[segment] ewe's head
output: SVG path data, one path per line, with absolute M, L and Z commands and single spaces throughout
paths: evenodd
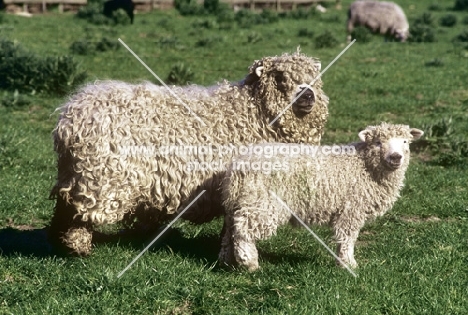
M 319 60 L 302 54 L 298 52 L 274 57 L 266 57 L 255 62 L 250 68 L 250 73 L 243 83 L 251 86 L 254 100 L 268 123 L 277 118 L 273 125 L 280 141 L 285 140 L 289 142 L 306 142 L 315 144 L 319 143 L 328 114 L 328 98 L 324 93 L 322 89 L 323 84 L 320 78 L 317 79 L 321 69 L 321 64 Z
M 370 126 L 359 133 L 359 138 L 366 143 L 368 150 L 376 159 L 368 162 L 375 166 L 379 165 L 388 170 L 396 170 L 408 165 L 409 161 L 409 145 L 411 141 L 419 139 L 424 134 L 421 130 L 404 125 L 395 125 L 384 123 L 377 126 Z

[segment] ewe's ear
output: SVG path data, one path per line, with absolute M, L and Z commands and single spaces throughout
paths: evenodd
M 259 66 L 255 68 L 255 74 L 260 78 L 263 72 L 264 66 Z
M 313 64 L 314 71 L 315 70 L 318 72 L 322 71 L 321 70 L 321 62 L 317 62 Z
M 366 136 L 370 135 L 370 131 L 371 132 L 369 129 L 366 129 L 359 132 L 358 136 L 361 141 L 365 142 L 366 140 Z
M 424 133 L 422 130 L 414 128 L 412 128 L 410 129 L 410 133 L 413 137 L 413 140 L 416 140 L 420 138 Z

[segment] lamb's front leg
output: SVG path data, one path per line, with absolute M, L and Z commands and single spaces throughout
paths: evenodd
M 356 228 L 358 229 L 348 227 L 344 229 L 339 227 L 335 226 L 335 236 L 337 243 L 337 255 L 341 260 L 343 262 L 337 261 L 337 264 L 343 267 L 343 263 L 347 264 L 352 268 L 357 268 L 357 263 L 354 257 L 354 248 L 359 232 L 360 228 Z
M 253 229 L 248 225 L 249 220 L 243 215 L 243 211 L 239 211 L 235 213 L 232 219 L 232 233 L 231 238 L 233 246 L 233 253 L 236 263 L 240 266 L 246 267 L 250 271 L 254 271 L 259 268 L 258 257 L 258 253 L 257 249 L 255 245 L 255 229 Z
M 234 256 L 236 261 L 239 266 L 244 266 L 250 271 L 254 271 L 259 269 L 258 256 L 258 251 L 255 245 L 255 241 L 249 241 L 243 238 L 235 238 L 233 242 L 234 248 Z

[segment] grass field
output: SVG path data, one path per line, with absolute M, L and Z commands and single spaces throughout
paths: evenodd
M 91 256 L 85 259 L 56 257 L 46 239 L 44 228 L 51 218 L 54 202 L 47 199 L 56 177 L 55 157 L 51 136 L 57 117 L 53 110 L 65 101 L 64 96 L 41 93 L 27 96 L 31 103 L 23 106 L 0 105 L 0 314 L 468 314 L 468 43 L 454 43 L 453 38 L 465 32 L 468 36 L 467 13 L 450 11 L 452 0 L 429 12 L 432 0 L 397 0 L 406 12 L 411 24 L 426 11 L 431 13 L 436 41 L 423 43 L 393 43 L 376 36 L 366 43 L 356 42 L 323 76 L 324 90 L 330 98 L 330 116 L 322 143 L 327 144 L 356 140 L 358 132 L 366 126 L 383 121 L 408 124 L 426 131 L 425 138 L 413 147 L 413 156 L 401 198 L 389 213 L 364 227 L 358 240 L 355 257 L 360 265 L 356 279 L 345 270 L 336 267 L 333 258 L 305 229 L 281 228 L 277 236 L 259 244 L 262 270 L 254 273 L 221 269 L 216 265 L 221 225 L 220 220 L 200 226 L 179 222 L 171 229 L 121 277 L 116 277 L 150 241 L 120 241 L 97 244 Z M 305 19 L 281 18 L 275 22 L 250 26 L 218 20 L 216 16 L 182 16 L 175 10 L 136 14 L 135 25 L 97 26 L 68 14 L 52 13 L 25 18 L 7 15 L 0 17 L 0 38 L 18 42 L 26 49 L 41 56 L 72 54 L 69 47 L 78 40 L 100 41 L 104 36 L 116 42 L 119 37 L 162 78 L 166 79 L 172 66 L 181 62 L 192 70 L 194 83 L 208 85 L 227 79 L 232 81 L 242 79 L 252 62 L 264 56 L 295 51 L 299 44 L 304 53 L 321 59 L 323 70 L 344 47 L 346 11 L 330 7 L 327 13 Z M 88 73 L 87 82 L 99 79 L 117 79 L 132 81 L 156 79 L 123 47 L 112 50 L 74 57 Z M 327 31 L 340 42 L 333 47 L 316 48 L 316 38 Z M 328 245 L 333 246 L 332 233 L 326 228 L 312 227 Z M 453 13 L 459 21 L 454 27 L 439 26 L 439 19 Z M 14 92 L 0 90 L 0 96 L 7 97 Z M 343 1 L 344 9 L 352 1 Z

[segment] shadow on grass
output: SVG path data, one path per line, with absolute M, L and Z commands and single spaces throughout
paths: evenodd
M 0 229 L 0 256 L 12 256 L 17 255 L 39 257 L 65 256 L 56 248 L 48 241 L 47 228 L 37 229 L 19 229 L 11 227 Z M 192 238 L 185 237 L 181 232 L 176 229 L 169 229 L 151 246 L 150 251 L 156 251 L 169 248 L 173 252 L 188 257 L 199 259 L 204 259 L 210 262 L 216 262 L 220 246 L 220 237 L 216 235 L 199 236 Z M 143 250 L 162 230 L 162 229 L 152 233 L 145 231 L 138 232 L 127 230 L 113 234 L 106 234 L 98 232 L 94 232 L 93 237 L 93 245 L 99 247 L 100 244 L 106 244 L 129 247 L 137 251 Z
M 219 235 L 213 234 L 203 235 L 190 238 L 185 236 L 180 230 L 171 228 L 158 238 L 148 251 L 156 252 L 162 250 L 168 250 L 185 258 L 196 260 L 203 260 L 211 265 L 217 262 L 221 241 Z M 0 229 L 0 256 L 31 256 L 40 258 L 58 256 L 64 256 L 49 241 L 47 235 L 47 228 L 37 229 L 18 229 L 10 227 Z M 95 232 L 93 236 L 93 245 L 99 247 L 100 244 L 105 244 L 117 247 L 125 247 L 130 248 L 136 252 L 140 252 L 156 238 L 162 230 L 162 228 L 154 232 L 125 230 L 114 234 L 107 234 Z M 292 265 L 310 260 L 304 255 L 292 253 L 277 253 L 266 250 L 259 250 L 261 260 L 275 264 L 282 263 L 286 261 Z M 227 268 L 218 264 L 214 270 L 225 269 Z
M 53 246 L 48 242 L 46 229 L 26 229 L 28 230 L 16 229 L 11 227 L 0 229 L 0 255 L 5 256 L 19 255 L 41 257 L 50 257 L 55 255 Z
M 160 236 L 154 244 L 150 247 L 149 251 L 156 252 L 160 250 L 168 250 L 176 254 L 193 259 L 203 259 L 210 263 L 214 263 L 217 259 L 220 248 L 221 240 L 219 235 L 213 234 L 190 237 L 184 236 L 182 232 L 177 229 L 169 228 L 165 233 Z M 140 252 L 156 238 L 163 229 L 163 227 L 151 233 L 138 231 L 127 231 L 114 235 L 97 235 L 93 239 L 94 244 L 105 243 L 117 243 L 121 246 L 129 247 L 136 251 Z

